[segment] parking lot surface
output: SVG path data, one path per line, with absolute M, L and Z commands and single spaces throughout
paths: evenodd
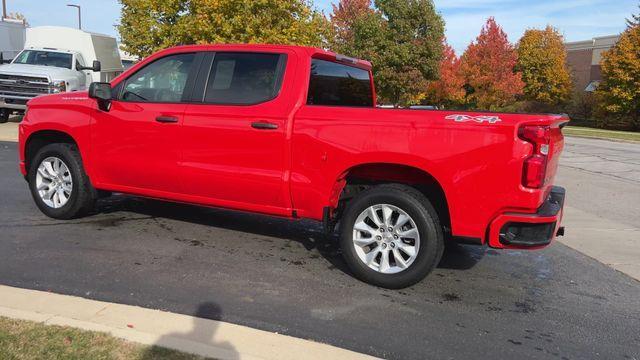
M 448 250 L 436 271 L 423 282 L 407 290 L 382 290 L 362 283 L 350 276 L 332 240 L 325 239 L 318 224 L 306 221 L 291 222 L 282 219 L 119 196 L 100 202 L 98 212 L 90 217 L 66 222 L 46 218 L 37 210 L 17 169 L 16 143 L 0 143 L 0 282 L 5 285 L 49 291 L 193 315 L 202 303 L 214 303 L 219 310 L 203 316 L 322 342 L 381 357 L 396 359 L 450 359 L 501 358 L 533 359 L 640 358 L 640 283 L 560 243 L 537 252 L 497 251 L 479 247 L 455 246 Z M 583 181 L 569 186 L 590 186 Z M 576 206 L 588 207 L 588 203 L 576 202 Z

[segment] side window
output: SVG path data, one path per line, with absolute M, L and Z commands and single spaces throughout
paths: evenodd
M 157 60 L 138 71 L 127 79 L 122 91 L 121 100 L 125 101 L 140 102 L 162 102 L 171 103 L 180 102 L 187 82 L 188 77 L 195 55 L 196 54 L 191 53 L 187 54 L 177 54 L 168 56 Z
M 373 107 L 373 96 L 369 71 L 350 66 L 318 59 L 312 59 L 310 80 L 307 103 L 309 105 L 341 106 L 356 107 Z
M 216 53 L 212 65 L 207 83 L 204 102 L 212 104 L 247 105 L 268 101 L 276 97 L 280 91 L 286 59 L 286 55 L 261 53 Z

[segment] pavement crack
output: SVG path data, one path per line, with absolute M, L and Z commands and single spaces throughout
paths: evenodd
M 584 171 L 589 173 L 601 175 L 610 177 L 625 181 L 631 182 L 636 184 L 640 184 L 640 181 L 631 179 L 624 177 L 614 175 L 614 174 L 591 170 L 579 167 L 567 165 L 568 164 L 562 164 L 559 166 L 577 170 Z

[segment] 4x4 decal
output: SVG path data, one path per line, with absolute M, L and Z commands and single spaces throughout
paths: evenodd
M 478 123 L 482 123 L 487 122 L 493 124 L 503 121 L 497 116 L 476 116 L 457 114 L 455 115 L 448 115 L 445 119 L 449 120 L 453 120 L 456 122 L 466 122 L 473 121 Z

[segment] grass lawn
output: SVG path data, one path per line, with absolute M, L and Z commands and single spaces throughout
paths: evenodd
M 568 126 L 563 129 L 563 133 L 566 135 L 605 139 L 614 140 L 618 140 L 635 141 L 640 142 L 640 132 L 635 132 L 617 131 L 607 130 L 579 127 Z
M 182 360 L 203 359 L 197 356 L 157 347 L 145 346 L 121 340 L 104 333 L 84 331 L 69 327 L 51 326 L 33 322 L 11 319 L 0 317 L 0 359 L 97 359 L 137 359 L 141 360 L 162 359 L 177 359 Z

